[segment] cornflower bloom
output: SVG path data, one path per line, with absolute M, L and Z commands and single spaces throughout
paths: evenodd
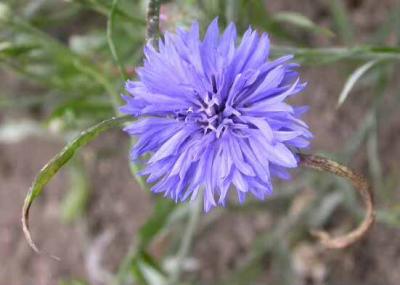
M 216 18 L 208 28 L 202 41 L 199 35 L 199 25 L 195 21 L 189 31 L 178 29 L 176 34 L 165 33 L 156 50 L 151 44 L 146 45 L 144 66 L 137 70 L 138 81 L 128 81 L 125 87 L 130 96 L 123 96 L 126 103 L 120 111 L 139 119 L 124 130 L 138 139 L 130 154 L 132 161 L 145 160 L 146 164 L 140 174 L 148 176 L 147 181 L 153 184 L 152 190 L 178 202 L 196 198 L 199 191 L 203 191 L 204 210 L 208 211 L 218 205 L 225 206 L 229 192 L 236 191 L 240 203 L 244 202 L 249 193 L 261 201 L 272 193 L 272 177 L 289 178 L 288 168 L 298 167 L 297 150 L 308 147 L 312 134 L 300 117 L 306 111 L 306 107 L 294 107 L 285 102 L 287 98 L 294 96 L 305 88 L 296 69 L 298 65 L 292 62 L 292 54 L 273 60 L 269 60 L 270 44 L 267 34 L 259 34 L 251 28 L 247 30 L 238 45 L 235 25 L 231 23 L 221 36 Z

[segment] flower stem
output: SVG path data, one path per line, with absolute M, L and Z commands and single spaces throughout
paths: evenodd
M 125 81 L 129 78 L 125 70 L 125 68 L 122 62 L 121 61 L 116 49 L 113 38 L 114 22 L 119 0 L 113 0 L 111 8 L 108 16 L 107 25 L 107 40 L 110 52 L 111 52 L 112 57 L 118 68 L 122 78 L 124 82 Z
M 362 222 L 359 226 L 348 233 L 341 236 L 333 237 L 327 232 L 319 230 L 312 231 L 311 234 L 319 239 L 322 244 L 328 248 L 339 249 L 347 247 L 353 244 L 362 238 L 366 234 L 373 224 L 375 215 L 374 208 L 373 197 L 370 185 L 369 184 L 364 177 L 354 172 L 347 167 L 336 162 L 316 155 L 304 154 L 299 154 L 300 158 L 300 165 L 317 170 L 329 172 L 335 175 L 346 178 L 351 182 L 354 187 L 359 193 L 362 199 L 366 209 L 366 213 Z
M 173 271 L 169 280 L 168 285 L 173 285 L 178 284 L 183 267 L 184 262 L 190 250 L 195 233 L 196 229 L 200 216 L 202 207 L 201 206 L 203 200 L 201 196 L 198 196 L 192 207 L 190 207 L 189 219 L 185 229 L 180 247 L 178 251 L 177 258 L 176 266 L 174 271 Z
M 147 20 L 147 33 L 146 37 L 150 43 L 154 45 L 157 38 L 158 38 L 159 34 L 159 29 L 160 9 L 161 1 L 159 0 L 150 0 L 149 3 L 148 7 Z

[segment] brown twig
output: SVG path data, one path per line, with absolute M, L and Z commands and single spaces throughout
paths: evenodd
M 146 37 L 151 44 L 154 45 L 157 38 L 158 38 L 159 34 L 159 27 L 160 11 L 160 7 L 161 3 L 160 0 L 150 0 L 149 2 L 147 16 L 147 33 Z
M 347 247 L 353 244 L 362 238 L 367 232 L 373 224 L 375 215 L 374 210 L 373 198 L 370 185 L 369 184 L 364 177 L 354 172 L 345 166 L 331 160 L 316 155 L 304 154 L 299 154 L 300 158 L 300 165 L 321 171 L 326 171 L 341 177 L 347 178 L 357 190 L 361 196 L 361 197 L 366 208 L 366 212 L 362 223 L 356 228 L 350 232 L 344 235 L 336 237 L 332 237 L 329 233 L 319 230 L 312 231 L 311 234 L 318 238 L 322 244 L 328 248 L 339 249 Z

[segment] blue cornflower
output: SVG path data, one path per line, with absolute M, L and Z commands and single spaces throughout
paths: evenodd
M 148 160 L 141 174 L 148 176 L 147 182 L 154 183 L 152 190 L 178 202 L 196 198 L 199 191 L 204 191 L 204 206 L 205 212 L 218 205 L 225 205 L 229 191 L 236 191 L 240 203 L 244 202 L 248 194 L 253 194 L 258 199 L 262 200 L 272 193 L 271 177 L 276 176 L 283 179 L 289 179 L 287 168 L 297 167 L 298 159 L 293 150 L 307 147 L 312 136 L 306 124 L 298 118 L 306 111 L 306 107 L 292 107 L 284 101 L 303 90 L 306 84 L 300 82 L 296 64 L 290 62 L 293 56 L 289 55 L 269 61 L 269 40 L 267 34 L 260 35 L 249 27 L 238 46 L 235 26 L 232 22 L 220 36 L 217 19 L 209 26 L 202 42 L 199 36 L 199 25 L 195 22 L 189 31 L 178 29 L 176 34 L 166 33 L 157 50 L 149 44 L 144 49 L 146 58 L 143 66 L 137 70 L 139 80 L 126 82 L 126 89 L 132 96 L 123 96 L 126 103 L 120 110 L 139 119 L 124 129 L 138 140 L 131 152 L 131 160 L 136 161 L 142 157 Z

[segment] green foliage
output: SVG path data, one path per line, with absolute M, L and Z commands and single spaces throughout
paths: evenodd
M 343 0 L 331 0 L 333 1 L 329 1 L 330 8 L 334 25 L 341 40 L 343 42 L 348 45 L 351 44 L 354 38 L 354 31 L 353 33 L 354 28 L 349 17 L 345 4 Z
M 149 217 L 147 221 L 139 230 L 137 234 L 137 240 L 136 245 L 126 257 L 119 269 L 117 279 L 119 283 L 123 283 L 127 277 L 129 272 L 132 274 L 136 281 L 142 284 L 149 284 L 147 280 L 145 272 L 146 268 L 151 268 L 165 277 L 166 274 L 159 262 L 154 259 L 148 251 L 148 247 L 159 234 L 167 231 L 171 215 L 176 208 L 174 203 L 172 201 L 164 199 L 158 199 L 154 206 L 153 214 Z

